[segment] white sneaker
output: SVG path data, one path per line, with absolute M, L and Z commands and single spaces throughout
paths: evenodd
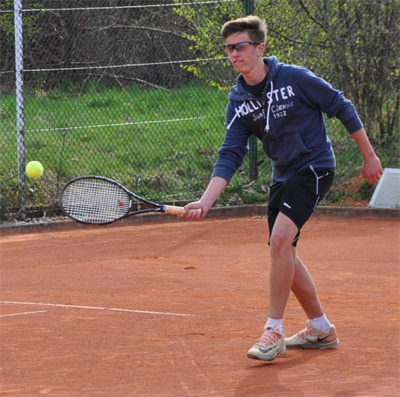
M 310 321 L 307 321 L 307 327 L 301 331 L 293 336 L 289 338 L 285 338 L 284 340 L 286 347 L 291 348 L 316 349 L 326 349 L 335 347 L 339 344 L 339 340 L 337 336 L 336 330 L 333 324 L 327 333 L 312 327 Z
M 257 342 L 247 353 L 247 358 L 267 361 L 271 361 L 275 359 L 278 355 L 283 354 L 286 350 L 283 333 L 276 330 L 276 327 L 267 327 Z

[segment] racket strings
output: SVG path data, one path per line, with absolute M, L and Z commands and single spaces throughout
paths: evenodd
M 65 190 L 63 195 L 62 202 L 65 211 L 72 217 L 83 222 L 96 223 L 105 223 L 113 221 L 122 217 L 129 212 L 132 203 L 129 195 L 117 185 L 104 180 L 92 179 L 83 179 L 70 184 Z

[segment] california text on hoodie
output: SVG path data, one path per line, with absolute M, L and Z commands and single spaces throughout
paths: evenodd
M 223 144 L 219 151 L 219 157 L 215 164 L 212 176 L 219 176 L 229 181 L 240 166 L 248 149 L 248 140 L 251 135 L 256 136 L 262 143 L 263 150 L 272 161 L 273 167 L 273 180 L 281 182 L 296 172 L 309 166 L 329 168 L 335 168 L 335 158 L 331 144 L 327 135 L 323 113 L 330 117 L 336 117 L 341 121 L 349 133 L 354 133 L 363 126 L 359 117 L 351 101 L 345 98 L 343 93 L 335 89 L 328 83 L 303 67 L 284 64 L 273 56 L 263 59 L 268 65 L 268 79 L 262 95 L 259 99 L 243 88 L 243 76 L 239 74 L 236 85 L 230 91 L 225 120 L 226 134 Z

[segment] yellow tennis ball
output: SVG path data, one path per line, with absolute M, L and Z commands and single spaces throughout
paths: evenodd
M 41 163 L 37 161 L 30 161 L 26 166 L 26 172 L 29 177 L 35 179 L 39 178 L 43 173 L 43 167 Z

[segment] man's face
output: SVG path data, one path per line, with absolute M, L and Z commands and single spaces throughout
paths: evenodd
M 265 44 L 263 43 L 257 45 L 249 44 L 244 44 L 236 48 L 232 46 L 230 48 L 229 45 L 241 43 L 253 43 L 249 36 L 245 31 L 240 33 L 235 33 L 231 35 L 226 38 L 226 44 L 228 45 L 228 52 L 229 58 L 236 70 L 240 73 L 246 74 L 252 71 L 255 65 L 259 63 L 262 56 L 265 48 Z

